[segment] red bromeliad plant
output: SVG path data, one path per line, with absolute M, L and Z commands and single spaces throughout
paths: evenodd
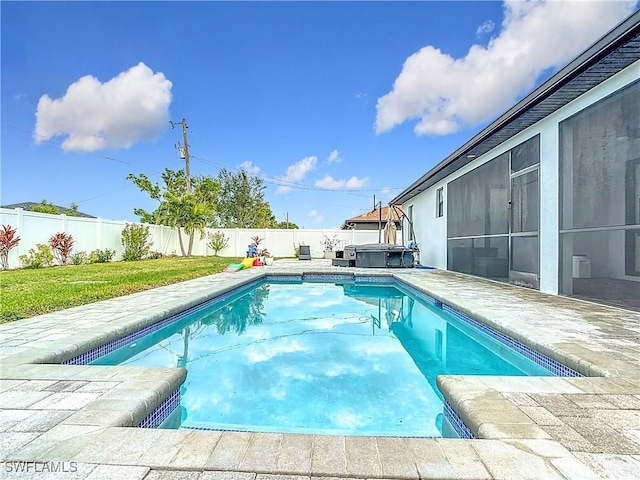
M 71 235 L 64 233 L 60 232 L 55 234 L 51 237 L 49 241 L 49 245 L 53 251 L 54 255 L 61 265 L 67 265 L 70 258 L 74 241 Z
M 255 247 L 258 247 L 260 244 L 264 239 L 265 238 L 261 238 L 258 236 L 253 236 L 255 237 L 251 237 L 252 243 L 251 245 Z
M 0 231 L 0 265 L 2 269 L 8 269 L 8 259 L 9 251 L 16 246 L 17 246 L 20 241 L 20 237 L 15 237 L 16 229 L 11 229 L 11 225 L 2 225 L 2 229 Z

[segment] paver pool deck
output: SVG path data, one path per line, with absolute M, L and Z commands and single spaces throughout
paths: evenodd
M 284 259 L 271 266 L 231 274 L 222 273 L 114 299 L 0 325 L 0 478 L 161 480 L 300 480 L 312 478 L 398 479 L 640 479 L 640 313 L 552 295 L 439 270 L 409 269 L 359 269 L 331 267 L 328 260 L 297 261 Z M 133 428 L 185 380 L 185 369 L 59 365 L 63 361 L 264 275 L 305 272 L 374 275 L 391 275 L 580 372 L 584 377 L 536 377 L 440 376 L 437 383 L 445 398 L 477 438 L 473 440 L 337 436 Z

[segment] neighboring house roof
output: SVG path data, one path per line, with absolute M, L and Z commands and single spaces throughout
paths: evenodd
M 398 227 L 401 225 L 401 208 L 397 206 L 393 208 L 386 206 L 379 210 L 379 208 L 358 216 L 345 220 L 342 226 L 343 229 L 347 228 L 351 225 L 377 223 L 379 223 L 381 218 L 383 226 L 386 223 L 389 210 L 391 208 L 391 211 L 392 217 Z
M 510 109 L 407 188 L 389 203 L 394 204 L 402 204 L 462 167 L 564 106 L 586 92 L 640 59 L 640 10 L 638 10 L 524 98 Z
M 40 203 L 32 202 L 22 202 L 24 203 L 19 203 L 7 205 L 0 206 L 0 208 L 4 208 L 11 209 L 21 208 L 26 211 L 33 211 L 34 206 L 40 205 Z M 63 206 L 53 205 L 59 209 L 60 214 L 67 214 L 67 215 L 71 212 L 70 208 L 62 207 Z M 78 217 L 91 218 L 97 218 L 97 217 L 87 214 L 80 212 L 78 212 L 74 215 Z

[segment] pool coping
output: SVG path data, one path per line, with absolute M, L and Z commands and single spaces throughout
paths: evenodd
M 499 478 L 507 458 L 520 458 L 525 450 L 528 460 L 558 478 L 571 478 L 571 472 L 597 471 L 597 465 L 589 465 L 584 456 L 598 453 L 569 451 L 548 432 L 549 428 L 533 420 L 525 405 L 518 405 L 518 394 L 533 392 L 540 395 L 640 395 L 640 382 L 637 364 L 615 353 L 594 350 L 589 342 L 545 342 L 549 335 L 536 335 L 523 312 L 520 320 L 505 319 L 505 312 L 489 315 L 484 301 L 447 290 L 457 282 L 472 282 L 496 294 L 507 290 L 510 297 L 533 297 L 550 312 L 574 316 L 573 323 L 585 322 L 584 315 L 574 315 L 585 303 L 502 285 L 497 286 L 449 272 L 426 270 L 348 269 L 357 275 L 393 277 L 509 335 L 525 339 L 527 344 L 591 377 L 568 379 L 556 377 L 471 377 L 439 376 L 438 385 L 448 402 L 479 440 L 423 439 L 400 439 L 384 437 L 304 436 L 204 432 L 170 433 L 126 427 L 161 400 L 166 388 L 184 380 L 182 369 L 127 369 L 123 367 L 78 367 L 58 365 L 38 365 L 39 362 L 64 359 L 89 345 L 96 346 L 115 333 L 120 335 L 249 282 L 274 273 L 344 274 L 345 269 L 328 267 L 326 262 L 289 262 L 232 274 L 219 274 L 122 298 L 20 321 L 0 326 L 0 346 L 15 343 L 20 329 L 24 332 L 46 325 L 36 345 L 22 344 L 27 351 L 1 356 L 0 376 L 5 386 L 0 393 L 0 403 L 19 387 L 6 382 L 21 382 L 25 390 L 30 382 L 36 385 L 22 397 L 38 392 L 36 381 L 83 382 L 82 390 L 93 384 L 105 386 L 100 395 L 51 428 L 16 446 L 14 450 L 1 452 L 4 460 L 71 460 L 91 464 L 115 464 L 159 469 L 180 468 L 192 470 L 388 478 L 440 478 L 445 471 L 463 478 L 468 472 L 471 478 Z M 96 322 L 86 330 L 77 331 L 72 340 L 59 330 L 62 318 L 88 318 Z M 151 459 L 130 443 L 159 442 L 171 451 Z M 108 447 L 109 439 L 117 438 L 139 457 L 116 455 Z M 606 318 L 620 314 L 620 310 L 588 303 L 589 314 Z M 46 390 L 40 390 L 35 402 L 20 410 L 38 407 L 46 411 L 46 399 L 63 392 L 45 396 Z M 290 456 L 288 464 L 284 455 L 268 455 L 262 460 L 251 457 L 254 449 L 265 451 L 277 450 Z M 241 458 L 224 463 L 218 457 L 226 450 L 243 452 Z M 180 448 L 183 442 L 190 445 L 197 439 L 209 446 L 196 448 L 197 455 Z M 291 437 L 308 447 L 295 452 L 284 449 Z M 406 460 L 401 462 L 385 456 L 380 445 Z M 519 462 L 508 462 L 511 476 L 520 469 Z M 634 338 L 631 333 L 617 332 L 616 340 Z M 640 320 L 640 315 L 624 311 L 622 315 Z M 468 453 L 459 457 L 452 452 L 457 449 Z M 90 406 L 102 399 L 101 410 Z M 124 315 L 119 308 L 118 303 L 127 304 Z M 60 402 L 73 396 L 72 390 Z M 156 384 L 164 385 L 161 394 Z

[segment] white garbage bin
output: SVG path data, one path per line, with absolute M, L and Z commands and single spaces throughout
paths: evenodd
M 591 261 L 589 257 L 585 255 L 573 255 L 572 259 L 573 261 L 573 278 L 591 278 Z

